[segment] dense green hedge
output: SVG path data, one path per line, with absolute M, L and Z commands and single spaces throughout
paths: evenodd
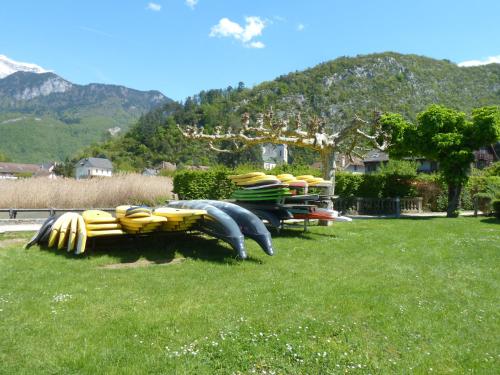
M 389 163 L 389 165 L 376 173 L 363 175 L 344 172 L 338 172 L 336 176 L 336 183 L 335 194 L 343 198 L 363 197 L 370 198 L 405 197 L 423 197 L 424 209 L 432 211 L 445 211 L 447 206 L 447 186 L 439 174 L 417 174 L 409 163 Z M 320 176 L 320 170 L 305 166 L 286 165 L 278 167 L 271 172 L 263 170 L 254 165 L 243 165 L 234 170 L 223 167 L 212 168 L 205 171 L 198 171 L 184 170 L 176 172 L 174 176 L 174 191 L 182 199 L 228 199 L 236 188 L 228 178 L 228 175 L 246 173 L 252 171 L 260 171 L 274 174 L 289 173 L 296 175 L 309 174 Z M 482 212 L 488 212 L 492 210 L 491 201 L 500 197 L 500 176 L 482 175 L 473 175 L 464 189 L 461 199 L 461 209 L 472 210 L 474 206 L 474 198 L 477 197 Z
M 176 173 L 174 177 L 174 192 L 178 195 L 180 199 L 228 199 L 234 189 L 234 184 L 226 177 L 230 174 L 228 169 L 224 168 L 212 168 L 206 171 L 190 170 L 184 170 Z

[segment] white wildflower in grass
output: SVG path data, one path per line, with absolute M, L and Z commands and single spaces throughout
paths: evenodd
M 72 297 L 73 296 L 69 294 L 65 294 L 61 293 L 61 294 L 54 295 L 52 301 L 55 302 L 65 302 L 71 299 Z

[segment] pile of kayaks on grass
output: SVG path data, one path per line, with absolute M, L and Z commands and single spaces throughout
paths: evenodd
M 205 200 L 171 201 L 167 206 L 154 209 L 142 206 L 120 206 L 116 208 L 115 216 L 107 212 L 96 210 L 87 210 L 81 214 L 70 212 L 48 218 L 26 246 L 28 248 L 36 244 L 63 249 L 76 254 L 83 254 L 88 244 L 88 239 L 105 237 L 130 236 L 145 236 L 161 232 L 187 232 L 193 230 L 200 231 L 228 243 L 236 252 L 239 258 L 243 259 L 247 258 L 244 240 L 246 236 L 256 241 L 269 256 L 274 254 L 270 233 L 260 219 L 250 211 L 237 205 L 228 202 Z
M 292 219 L 308 220 L 312 219 L 329 220 L 350 221 L 350 218 L 340 217 L 337 211 L 319 207 L 322 201 L 330 199 L 329 195 L 308 192 L 309 187 L 314 191 L 331 186 L 331 181 L 327 181 L 322 178 L 309 175 L 295 176 L 291 174 L 267 175 L 261 172 L 251 172 L 249 173 L 229 176 L 230 180 L 238 187 L 231 196 L 235 203 L 250 210 L 262 219 L 268 221 L 272 226 L 280 227 L 283 220 Z

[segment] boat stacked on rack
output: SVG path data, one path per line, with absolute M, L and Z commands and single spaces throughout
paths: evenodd
M 261 172 L 253 172 L 244 174 L 228 176 L 237 186 L 231 197 L 237 204 L 250 210 L 258 216 L 275 227 L 281 226 L 283 221 L 289 219 L 310 220 L 308 219 L 335 220 L 338 216 L 338 212 L 319 207 L 326 204 L 331 197 L 325 189 L 330 187 L 332 183 L 322 178 L 311 175 L 305 175 L 295 176 L 291 174 L 267 175 Z
M 282 200 L 286 197 L 291 195 L 288 184 L 281 181 L 277 176 L 271 175 L 267 175 L 261 172 L 250 172 L 252 173 L 228 176 L 238 187 L 232 194 L 232 198 L 238 201 L 246 202 L 265 201 L 278 201 Z

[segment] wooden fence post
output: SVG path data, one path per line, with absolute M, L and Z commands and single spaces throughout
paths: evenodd
M 396 212 L 396 217 L 399 218 L 400 216 L 401 209 L 400 205 L 401 201 L 400 203 L 400 199 L 401 198 L 397 197 L 395 199 L 396 208 L 395 206 Z

